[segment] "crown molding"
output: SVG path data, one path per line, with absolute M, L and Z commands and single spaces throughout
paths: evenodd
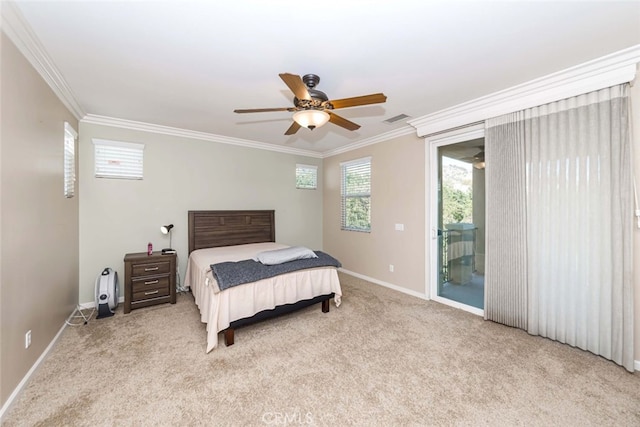
M 19 9 L 13 1 L 2 1 L 0 8 L 2 16 L 2 29 L 25 57 L 50 87 L 63 104 L 66 106 L 76 119 L 80 120 L 85 114 L 62 75 L 48 55 L 34 32 L 23 16 Z
M 167 135 L 220 143 L 283 153 L 316 158 L 322 158 L 322 154 L 314 151 L 299 149 L 261 142 L 230 137 L 202 132 L 147 123 L 103 116 L 90 114 L 86 114 L 81 120 L 82 123 L 93 124 Z
M 407 122 L 417 130 L 418 136 L 422 137 L 445 130 L 509 113 L 537 106 L 615 85 L 633 81 L 636 75 L 637 65 L 640 61 L 640 44 L 597 59 L 519 85 L 412 120 Z
M 322 158 L 330 157 L 339 154 L 351 151 L 367 146 L 382 142 L 405 135 L 414 134 L 415 130 L 411 126 L 407 126 L 391 131 L 387 132 L 365 139 L 356 142 L 336 149 L 326 151 L 322 153 Z
M 202 132 L 135 121 L 91 114 L 87 114 L 81 119 L 81 123 L 114 127 L 133 130 L 208 141 L 278 152 L 315 158 L 325 158 L 371 145 L 398 137 L 416 133 L 412 127 L 407 126 L 350 144 L 337 149 L 321 152 L 299 149 L 261 142 L 230 137 Z

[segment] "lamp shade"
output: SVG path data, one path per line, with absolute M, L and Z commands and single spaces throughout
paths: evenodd
M 299 111 L 293 114 L 293 120 L 297 122 L 300 126 L 308 128 L 312 130 L 325 124 L 328 122 L 330 117 L 329 114 L 324 111 L 320 110 L 308 109 L 310 110 L 305 110 Z
M 174 226 L 173 224 L 171 224 L 167 225 L 161 226 L 160 231 L 164 234 L 168 234 L 169 232 Z

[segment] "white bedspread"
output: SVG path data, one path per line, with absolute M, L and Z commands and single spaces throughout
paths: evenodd
M 288 246 L 276 243 L 258 243 L 254 244 L 194 250 L 188 260 L 185 282 L 185 286 L 191 289 L 201 314 L 201 321 L 207 324 L 207 353 L 218 346 L 218 333 L 229 327 L 230 322 L 251 316 L 263 310 L 272 309 L 279 305 L 288 304 L 326 294 L 335 293 L 334 299 L 336 306 L 340 305 L 342 294 L 336 268 L 330 267 L 302 270 L 279 276 L 237 286 L 222 291 L 218 291 L 217 282 L 211 273 L 210 264 L 228 261 L 239 261 L 253 258 L 261 251 L 284 248 Z

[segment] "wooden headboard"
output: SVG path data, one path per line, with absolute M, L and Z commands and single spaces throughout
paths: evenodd
M 189 254 L 193 251 L 198 249 L 254 243 L 269 242 L 275 242 L 275 210 L 247 210 L 241 211 L 223 210 L 221 211 L 188 211 Z

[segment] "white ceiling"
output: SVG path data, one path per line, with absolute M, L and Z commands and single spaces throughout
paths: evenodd
M 296 0 L 176 1 L 23 1 L 16 4 L 59 72 L 83 113 L 137 121 L 322 153 L 409 126 L 404 120 L 390 125 L 382 121 L 403 113 L 416 118 L 579 64 L 640 43 L 640 1 L 531 2 L 447 1 L 389 1 L 327 0 L 316 2 Z M 333 99 L 383 92 L 388 98 L 387 103 L 339 110 L 338 114 L 363 126 L 353 133 L 331 124 L 312 131 L 302 129 L 294 136 L 283 135 L 291 123 L 291 112 L 233 114 L 235 108 L 290 107 L 293 96 L 277 74 L 319 74 L 321 81 L 317 88 Z

